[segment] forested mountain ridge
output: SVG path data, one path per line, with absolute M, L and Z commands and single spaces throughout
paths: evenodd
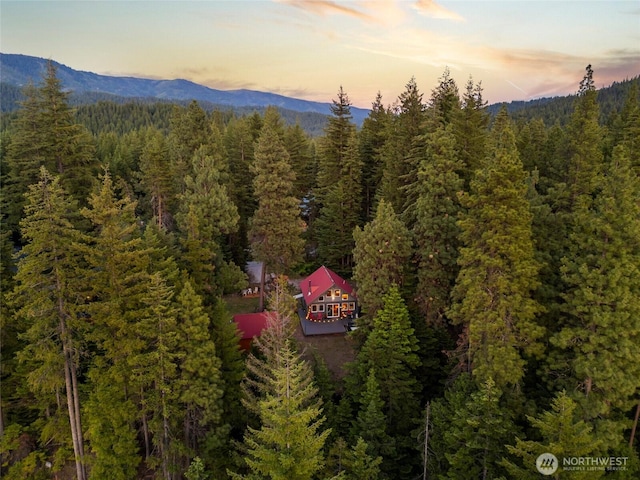
M 514 101 L 502 104 L 493 104 L 488 106 L 488 110 L 494 117 L 504 105 L 507 111 L 514 119 L 527 121 L 537 118 L 542 119 L 547 126 L 553 125 L 556 121 L 561 125 L 565 125 L 569 122 L 576 95 L 549 97 L 525 101 Z M 606 124 L 610 116 L 621 109 L 632 88 L 640 88 L 640 75 L 630 79 L 623 80 L 597 90 L 597 99 L 600 106 L 600 121 Z
M 58 75 L 64 88 L 72 92 L 69 99 L 71 105 L 82 106 L 105 102 L 118 104 L 131 103 L 150 105 L 161 103 L 174 104 L 185 106 L 192 100 L 197 100 L 204 111 L 231 110 L 241 116 L 256 111 L 262 114 L 269 105 L 278 107 L 287 123 L 292 124 L 299 120 L 305 130 L 314 136 L 320 135 L 330 112 L 330 104 L 297 99 L 269 93 L 246 90 L 224 91 L 212 89 L 186 80 L 154 80 L 131 77 L 114 77 L 76 70 L 53 61 L 58 69 Z M 0 112 L 14 112 L 23 98 L 21 88 L 30 81 L 37 83 L 46 69 L 47 59 L 23 55 L 0 53 Z M 493 118 L 504 105 L 514 119 L 527 120 L 540 117 L 548 127 L 557 121 L 564 126 L 569 120 L 575 95 L 491 104 L 487 109 Z M 631 87 L 640 83 L 640 77 L 635 77 L 598 89 L 601 121 L 606 122 L 611 113 L 620 109 Z M 352 120 L 360 127 L 369 110 L 351 107 Z M 163 109 L 154 105 L 154 109 Z
M 164 100 L 187 101 L 195 100 L 221 106 L 234 107 L 264 107 L 273 106 L 294 111 L 330 114 L 330 104 L 297 99 L 276 94 L 243 89 L 226 91 L 213 89 L 184 79 L 166 80 L 156 80 L 131 77 L 116 77 L 75 70 L 59 63 L 53 62 L 58 70 L 59 77 L 65 90 L 73 91 L 77 94 L 85 92 L 101 93 L 123 97 L 152 98 Z M 2 82 L 17 86 L 24 86 L 30 81 L 37 83 L 46 69 L 47 59 L 23 55 L 0 53 L 0 74 Z M 353 108 L 352 115 L 359 124 L 366 116 L 369 110 Z
M 321 137 L 312 138 L 297 124 L 287 125 L 276 107 L 242 116 L 220 111 L 207 112 L 194 100 L 186 106 L 101 103 L 74 109 L 50 62 L 41 83 L 24 87 L 24 101 L 0 132 L 0 475 L 4 479 L 220 479 L 363 480 L 539 478 L 536 459 L 545 452 L 559 459 L 557 478 L 639 478 L 638 418 L 640 402 L 640 90 L 631 87 L 623 103 L 603 122 L 592 67 L 588 66 L 572 103 L 569 122 L 547 126 L 541 118 L 514 121 L 503 107 L 491 120 L 479 84 L 470 79 L 461 90 L 447 69 L 429 94 L 422 93 L 413 77 L 390 108 L 377 96 L 361 128 L 355 128 L 347 93 L 340 87 Z M 361 307 L 356 330 L 346 337 L 352 361 L 333 376 L 320 355 L 300 356 L 305 339 L 296 334 L 296 303 L 287 276 L 302 276 L 323 264 L 354 282 Z M 266 299 L 269 323 L 249 355 L 240 354 L 237 328 L 230 318 L 229 300 L 239 301 L 247 280 L 240 267 L 249 260 L 262 261 L 275 276 Z M 609 464 L 580 471 L 585 459 L 608 460 Z

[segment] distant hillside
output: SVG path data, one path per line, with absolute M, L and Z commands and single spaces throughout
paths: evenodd
M 242 107 L 263 107 L 272 106 L 303 113 L 315 113 L 330 115 L 330 103 L 313 102 L 270 93 L 242 89 L 227 91 L 217 90 L 182 79 L 168 80 L 155 80 L 130 77 L 115 77 L 95 74 L 90 72 L 78 71 L 54 61 L 60 79 L 64 88 L 77 94 L 88 93 L 100 96 L 99 100 L 107 100 L 103 95 L 113 95 L 121 97 L 150 98 L 158 100 L 174 100 L 206 102 L 211 104 L 235 108 Z M 0 53 L 0 78 L 3 83 L 20 87 L 30 82 L 39 83 L 46 68 L 47 60 L 43 58 L 21 55 Z M 352 107 L 352 114 L 355 121 L 359 126 L 368 114 L 368 110 Z M 11 111 L 9 107 L 15 108 L 15 103 L 8 100 L 6 109 L 3 89 L 2 105 L 3 111 Z
M 512 119 L 528 121 L 534 118 L 541 118 L 547 126 L 553 125 L 556 121 L 561 125 L 566 125 L 570 119 L 575 99 L 574 95 L 560 97 L 544 98 L 528 101 L 516 101 L 508 103 L 490 105 L 488 109 L 492 116 L 496 115 L 504 104 Z M 634 84 L 640 92 L 640 76 L 634 78 L 614 83 L 608 87 L 600 88 L 597 93 L 597 99 L 600 107 L 601 123 L 607 123 L 611 116 L 621 110 Z
M 168 131 L 173 105 L 187 106 L 192 100 L 166 100 L 148 97 L 144 98 L 126 97 L 96 92 L 72 92 L 69 98 L 69 104 L 76 108 L 76 117 L 78 122 L 86 126 L 92 133 L 97 134 L 104 131 L 110 131 L 120 134 L 142 127 L 152 126 L 164 131 Z M 317 137 L 323 135 L 328 115 L 312 112 L 300 112 L 278 107 L 281 117 L 287 125 L 299 124 L 310 136 Z M 20 102 L 23 98 L 21 87 L 0 82 L 0 103 L 2 116 L 0 118 L 0 130 L 6 128 L 14 117 Z M 230 116 L 234 114 L 240 116 L 247 115 L 256 112 L 263 115 L 267 107 L 234 107 L 226 105 L 219 105 L 204 101 L 197 102 L 206 112 L 220 111 Z

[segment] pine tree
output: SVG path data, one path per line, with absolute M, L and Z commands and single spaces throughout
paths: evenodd
M 58 78 L 56 68 L 52 62 L 47 63 L 47 72 L 40 90 L 40 110 L 38 124 L 41 129 L 41 136 L 39 145 L 47 167 L 51 171 L 57 172 L 61 178 L 60 182 L 67 192 L 81 204 L 83 205 L 93 185 L 93 179 L 97 167 L 94 156 L 94 146 L 89 132 L 83 127 L 75 122 L 74 113 L 68 104 L 68 92 L 63 91 L 61 82 Z
M 310 138 L 298 122 L 295 126 L 287 128 L 284 135 L 284 141 L 285 147 L 290 156 L 291 166 L 296 173 L 296 177 L 294 182 L 293 195 L 297 198 L 308 200 L 315 186 L 317 174 L 317 159 L 313 154 Z
M 395 212 L 401 215 L 413 203 L 407 199 L 407 186 L 413 182 L 419 161 L 413 151 L 420 136 L 424 133 L 425 107 L 422 100 L 423 95 L 419 91 L 414 77 L 407 83 L 405 91 L 398 97 L 398 103 L 393 116 L 388 124 L 387 139 L 382 150 L 382 156 L 384 164 L 380 190 L 380 196 L 392 205 Z
M 258 207 L 251 220 L 249 235 L 254 259 L 265 262 L 265 267 L 279 273 L 285 273 L 302 260 L 303 241 L 301 237 L 303 227 L 300 212 L 299 200 L 292 196 L 293 183 L 295 175 L 289 162 L 289 156 L 275 129 L 266 123 L 259 137 L 255 152 L 255 161 L 252 168 L 255 174 L 254 183 L 254 191 L 258 201 Z
M 78 244 L 83 238 L 70 222 L 76 208 L 67 197 L 58 177 L 53 177 L 45 167 L 41 167 L 39 181 L 30 187 L 26 197 L 25 216 L 21 222 L 22 237 L 28 242 L 22 249 L 15 278 L 16 284 L 12 298 L 17 310 L 16 316 L 27 324 L 23 339 L 27 342 L 25 347 L 19 354 L 19 358 L 28 365 L 27 383 L 32 391 L 50 396 L 54 405 L 56 396 L 61 394 L 60 388 L 64 388 L 68 417 L 78 480 L 86 478 L 79 378 L 81 374 L 80 356 L 83 349 L 85 328 L 82 312 L 83 299 L 80 294 L 82 282 L 82 262 Z
M 487 153 L 487 130 L 490 118 L 486 110 L 486 103 L 482 95 L 482 87 L 480 83 L 475 84 L 470 77 L 461 99 L 462 107 L 460 114 L 454 120 L 454 129 L 457 141 L 458 157 L 463 165 L 463 172 L 462 176 L 465 181 L 465 191 L 467 191 L 474 173 L 482 164 Z
M 382 457 L 373 457 L 368 453 L 369 449 L 367 442 L 361 438 L 358 438 L 355 444 L 351 449 L 346 451 L 344 461 L 344 466 L 346 474 L 345 480 L 376 480 L 380 478 L 380 465 L 382 462 Z
M 375 368 L 371 368 L 367 377 L 365 389 L 362 394 L 360 400 L 360 408 L 353 423 L 352 432 L 352 437 L 365 441 L 367 445 L 367 453 L 373 457 L 392 458 L 395 454 L 395 450 L 394 439 L 387 434 L 387 420 L 384 410 L 385 405 L 381 397 L 380 388 L 375 373 Z
M 200 147 L 193 156 L 191 169 L 193 176 L 189 175 L 184 179 L 185 191 L 180 197 L 180 207 L 176 217 L 177 223 L 182 234 L 180 240 L 184 250 L 184 259 L 198 289 L 202 294 L 213 295 L 221 289 L 219 274 L 215 267 L 222 267 L 225 261 L 222 254 L 222 236 L 236 231 L 239 217 L 236 207 L 230 199 L 225 185 L 226 163 L 224 151 L 221 140 L 209 147 Z M 212 154 L 206 154 L 207 148 Z
M 222 364 L 216 354 L 215 345 L 210 336 L 210 320 L 202 305 L 202 301 L 187 279 L 177 299 L 179 308 L 177 313 L 178 333 L 178 349 L 181 353 L 179 364 L 179 400 L 183 418 L 184 444 L 191 454 L 204 451 L 205 442 L 220 445 L 222 441 L 214 437 L 221 434 L 218 430 L 222 422 L 222 402 L 223 388 L 220 370 Z
M 351 395 L 359 395 L 369 403 L 365 408 L 373 408 L 372 412 L 362 414 L 375 413 L 375 385 L 370 385 L 367 381 L 371 374 L 372 368 L 379 387 L 379 394 L 384 406 L 382 410 L 386 419 L 386 432 L 393 439 L 395 446 L 395 455 L 384 457 L 383 468 L 388 473 L 407 478 L 416 466 L 415 461 L 416 455 L 415 442 L 406 434 L 416 428 L 416 418 L 420 413 L 419 398 L 420 387 L 414 375 L 420 361 L 417 355 L 418 344 L 410 320 L 409 313 L 397 287 L 393 285 L 383 297 L 383 307 L 377 311 L 373 321 L 372 329 L 356 359 L 352 376 L 349 381 Z M 366 384 L 371 389 L 367 395 L 358 391 Z M 358 431 L 357 435 L 364 436 L 366 432 Z M 386 444 L 384 437 L 377 440 Z M 368 423 L 374 419 L 367 418 Z
M 316 225 L 316 232 L 318 244 L 318 255 L 320 262 L 343 276 L 349 276 L 353 265 L 353 257 L 352 252 L 354 247 L 353 232 L 360 222 L 361 190 L 362 162 L 359 157 L 357 136 L 355 130 L 353 130 L 342 160 L 340 178 L 335 184 L 327 188 Z
M 338 98 L 332 101 L 331 110 L 332 115 L 329 119 L 325 128 L 325 134 L 319 142 L 319 156 L 316 198 L 321 207 L 324 203 L 324 198 L 328 190 L 340 180 L 342 170 L 350 139 L 355 126 L 352 122 L 352 118 L 350 109 L 351 103 L 346 93 L 341 86 L 338 92 Z
M 432 91 L 429 103 L 428 110 L 429 121 L 434 127 L 438 125 L 445 126 L 453 123 L 457 118 L 460 108 L 460 101 L 458 88 L 455 80 L 451 78 L 449 68 L 447 67 L 440 78 L 437 87 Z
M 460 232 L 457 222 L 461 208 L 458 195 L 463 190 L 463 181 L 458 173 L 462 169 L 456 153 L 456 144 L 451 127 L 440 127 L 427 136 L 427 148 L 426 157 L 421 163 L 418 173 L 418 196 L 415 212 L 416 222 L 413 228 L 413 234 L 416 247 L 417 276 L 416 301 L 428 324 L 434 326 L 445 326 L 445 313 L 449 306 L 451 293 L 458 271 L 457 264 Z
M 442 437 L 434 437 L 444 448 L 446 460 L 445 474 L 440 477 L 453 479 L 466 478 L 475 478 L 482 479 L 499 478 L 503 471 L 498 461 L 506 454 L 505 444 L 513 438 L 515 430 L 511 412 L 499 403 L 503 393 L 490 378 L 476 391 L 472 391 L 469 397 L 458 398 L 464 402 L 460 409 L 453 405 L 449 406 L 447 425 L 438 425 L 443 430 Z M 463 383 L 470 380 L 463 375 L 459 380 Z
M 567 183 L 569 192 L 569 197 L 573 210 L 590 205 L 590 199 L 599 184 L 603 166 L 602 139 L 603 135 L 599 122 L 599 110 L 591 65 L 588 65 L 579 90 L 571 120 L 568 128 L 569 148 L 568 154 L 569 158 Z
M 158 466 L 162 477 L 166 480 L 172 480 L 171 472 L 176 466 L 176 454 L 179 449 L 180 443 L 175 436 L 178 407 L 178 390 L 171 387 L 178 379 L 178 370 L 179 354 L 177 348 L 178 335 L 176 322 L 177 312 L 175 306 L 172 302 L 173 288 L 168 285 L 160 272 L 150 274 L 150 282 L 142 299 L 145 308 L 136 326 L 144 346 L 127 360 L 131 371 L 131 386 L 134 392 L 140 392 L 140 415 L 148 430 L 155 454 L 152 459 L 147 455 L 148 465 L 154 467 Z
M 85 407 L 87 435 L 93 457 L 90 473 L 92 478 L 109 478 L 115 480 L 127 480 L 135 477 L 141 460 L 137 438 L 137 433 L 133 426 L 137 419 L 137 407 L 134 401 L 127 396 L 122 384 L 122 379 L 117 376 L 115 368 L 108 369 L 102 365 L 102 359 L 98 357 L 95 368 L 89 372 L 91 390 Z
M 89 196 L 89 206 L 80 212 L 91 222 L 93 239 L 83 253 L 89 268 L 86 296 L 92 300 L 85 310 L 91 315 L 92 327 L 87 337 L 96 347 L 96 353 L 88 375 L 91 385 L 86 413 L 91 450 L 94 456 L 91 475 L 126 479 L 134 476 L 141 459 L 138 452 L 135 424 L 138 418 L 136 404 L 137 396 L 127 392 L 131 375 L 128 359 L 143 347 L 136 326 L 136 322 L 143 309 L 142 300 L 148 280 L 148 257 L 139 234 L 139 225 L 135 215 L 136 203 L 126 196 L 119 198 L 110 174 L 106 169 L 100 188 Z
M 552 344 L 560 348 L 552 361 L 554 370 L 568 373 L 566 387 L 575 392 L 581 415 L 587 420 L 596 419 L 596 432 L 612 446 L 619 444 L 622 425 L 616 424 L 617 416 L 631 408 L 640 389 L 640 375 L 637 342 L 640 331 L 640 214 L 638 177 L 631 168 L 625 145 L 619 145 L 614 150 L 611 163 L 607 170 L 600 194 L 593 200 L 590 208 L 580 209 L 573 214 L 570 255 L 564 258 L 561 273 L 568 288 L 563 296 L 566 302 L 563 308 L 565 314 L 560 331 L 552 339 Z
M 93 141 L 85 128 L 75 122 L 74 112 L 68 105 L 68 93 L 63 91 L 61 82 L 57 77 L 56 67 L 49 61 L 42 85 L 38 87 L 29 84 L 24 90 L 25 99 L 21 106 L 7 154 L 7 163 L 9 167 L 8 190 L 12 199 L 10 207 L 10 225 L 17 226 L 17 221 L 21 217 L 28 186 L 38 181 L 40 167 L 45 166 L 49 172 L 60 174 L 60 185 L 82 205 L 91 189 L 96 168 Z
M 170 163 L 169 152 L 164 138 L 159 131 L 151 131 L 140 157 L 140 163 L 141 183 L 150 203 L 154 222 L 160 229 L 170 229 L 173 225 L 173 211 L 176 191 L 173 182 L 174 177 Z
M 358 286 L 357 291 L 359 301 L 363 309 L 370 317 L 374 316 L 376 311 L 382 306 L 382 297 L 393 284 L 402 285 L 405 277 L 405 269 L 411 253 L 410 234 L 402 222 L 394 212 L 392 205 L 384 200 L 380 200 L 375 218 L 362 229 L 358 227 L 353 232 L 355 242 L 354 253 L 355 264 L 353 279 Z M 361 318 L 359 323 L 363 326 L 367 323 L 366 319 Z
M 536 417 L 526 416 L 529 422 L 539 435 L 540 440 L 526 440 L 516 437 L 516 445 L 508 445 L 507 449 L 511 458 L 516 457 L 522 459 L 518 464 L 504 457 L 500 463 L 506 468 L 510 478 L 519 479 L 531 479 L 532 465 L 535 465 L 537 457 L 544 453 L 553 453 L 559 460 L 566 457 L 585 457 L 598 454 L 601 448 L 601 442 L 597 437 L 589 424 L 579 419 L 576 412 L 577 404 L 562 390 L 553 399 L 550 410 L 545 411 Z M 569 471 L 563 475 L 559 472 L 560 478 L 598 478 L 604 475 L 604 471 L 574 472 Z
M 437 86 L 433 91 L 421 125 L 421 130 L 416 133 L 411 142 L 411 146 L 405 157 L 405 161 L 410 167 L 402 179 L 404 199 L 401 217 L 409 229 L 413 229 L 417 220 L 417 204 L 418 198 L 423 190 L 418 173 L 423 163 L 429 161 L 430 138 L 434 131 L 440 128 L 445 129 L 459 115 L 460 105 L 457 86 L 449 74 L 450 70 L 446 69 Z
M 253 162 L 255 142 L 258 136 L 262 118 L 258 117 L 260 124 L 256 127 L 252 127 L 251 117 L 245 117 L 231 120 L 224 131 L 224 144 L 228 159 L 231 182 L 229 186 L 229 195 L 232 201 L 237 206 L 239 216 L 237 232 L 231 234 L 228 239 L 231 255 L 237 265 L 242 265 L 246 264 L 249 247 L 247 232 L 249 220 L 257 207 L 257 200 L 253 193 L 253 183 L 254 175 L 250 166 Z
M 3 157 L 3 172 L 2 193 L 3 199 L 2 210 L 7 219 L 3 223 L 3 228 L 16 233 L 19 229 L 19 222 L 22 217 L 25 201 L 24 197 L 28 190 L 28 186 L 37 183 L 41 167 L 44 163 L 44 158 L 40 146 L 41 129 L 39 115 L 40 110 L 39 99 L 39 91 L 33 84 L 29 83 L 23 89 L 24 100 L 20 104 L 16 119 L 13 124 L 14 130 L 10 137 L 8 147 L 3 140 L 3 152 L 6 147 L 6 165 Z
M 258 402 L 257 406 L 260 422 L 260 428 L 248 428 L 244 438 L 244 447 L 246 451 L 245 461 L 253 475 L 243 476 L 231 473 L 232 478 L 262 478 L 300 480 L 311 479 L 324 466 L 323 446 L 330 431 L 322 429 L 323 418 L 320 402 L 316 397 L 317 391 L 313 384 L 313 376 L 308 366 L 291 347 L 290 342 L 286 341 L 273 357 L 264 363 L 266 384 L 265 394 Z
M 360 140 L 360 156 L 363 162 L 362 173 L 362 190 L 363 198 L 362 213 L 364 222 L 371 220 L 375 213 L 375 202 L 376 194 L 380 186 L 382 177 L 383 163 L 381 155 L 384 144 L 386 141 L 386 134 L 390 117 L 389 113 L 382 103 L 382 95 L 378 93 L 367 118 L 364 119 L 362 127 L 359 134 Z
M 526 177 L 519 159 L 509 120 L 504 109 L 496 120 L 492 133 L 492 152 L 471 184 L 471 194 L 463 198 L 463 205 L 468 209 L 459 222 L 464 246 L 460 251 L 459 264 L 461 268 L 453 292 L 453 304 L 449 313 L 454 322 L 468 327 L 469 357 L 474 375 L 481 385 L 491 378 L 499 388 L 519 383 L 523 376 L 525 363 L 524 354 L 540 354 L 539 339 L 543 332 L 534 319 L 540 307 L 532 298 L 532 292 L 537 286 L 538 265 L 535 260 L 531 231 L 532 218 L 527 199 Z
M 171 154 L 172 169 L 176 176 L 176 181 L 178 185 L 182 185 L 187 175 L 191 174 L 192 159 L 196 151 L 200 148 L 207 148 L 210 142 L 211 132 L 211 125 L 208 120 L 206 113 L 200 106 L 197 101 L 193 100 L 185 109 L 174 105 L 170 125 L 170 133 L 168 139 L 169 147 Z M 176 189 L 181 192 L 182 188 Z

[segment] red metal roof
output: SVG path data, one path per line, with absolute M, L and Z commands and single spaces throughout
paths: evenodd
M 317 300 L 319 296 L 324 295 L 329 289 L 336 288 L 341 289 L 344 293 L 353 294 L 353 289 L 349 283 L 327 267 L 322 266 L 300 283 L 300 288 L 307 306 Z
M 242 334 L 242 340 L 251 339 L 260 336 L 261 332 L 266 328 L 268 319 L 267 312 L 262 312 L 260 313 L 238 314 L 233 316 L 233 318 Z

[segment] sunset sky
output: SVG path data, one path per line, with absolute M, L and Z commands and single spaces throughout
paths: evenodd
M 587 63 L 593 65 L 597 87 L 640 74 L 640 1 L 437 1 L 423 0 L 331 1 L 327 0 L 195 1 L 20 1 L 1 1 L 0 6 L 0 50 L 4 53 L 17 53 L 49 58 L 75 69 L 111 75 L 169 79 L 183 78 L 218 89 L 248 88 L 329 103 L 342 84 L 354 105 L 368 108 L 379 90 L 386 105 L 394 102 L 412 76 L 427 99 L 446 66 L 462 90 L 470 75 L 484 86 L 485 97 L 490 103 L 575 93 Z

